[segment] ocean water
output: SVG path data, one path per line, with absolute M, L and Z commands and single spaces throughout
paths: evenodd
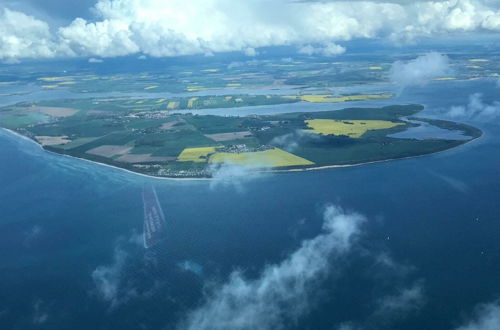
M 324 208 L 331 204 L 363 214 L 366 218 L 357 247 L 344 260 L 329 260 L 331 267 L 307 289 L 305 313 L 297 319 L 284 318 L 287 328 L 334 329 L 339 325 L 351 323 L 384 329 L 452 329 L 463 323 L 480 303 L 488 303 L 500 298 L 500 164 L 500 124 L 475 122 L 485 133 L 481 138 L 458 148 L 434 155 L 362 166 L 318 171 L 236 177 L 229 182 L 159 180 L 88 162 L 45 152 L 37 146 L 6 131 L 0 130 L 0 329 L 173 329 L 217 289 L 217 283 L 226 283 L 231 272 L 238 268 L 250 279 L 258 278 L 266 265 L 278 264 L 299 248 L 303 242 L 320 234 Z M 142 190 L 145 185 L 155 188 L 167 220 L 168 236 L 164 243 L 145 252 L 141 240 L 143 220 Z M 432 88 L 412 91 L 409 95 L 428 105 L 428 114 L 441 107 L 466 103 L 469 93 L 483 91 L 486 100 L 496 97 L 494 86 L 489 81 L 458 87 L 449 92 Z M 379 310 L 384 297 L 390 297 L 416 286 L 421 298 L 414 308 L 384 314 Z

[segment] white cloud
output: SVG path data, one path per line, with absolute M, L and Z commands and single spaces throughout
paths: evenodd
M 299 48 L 298 51 L 299 54 L 303 54 L 311 56 L 312 55 L 333 56 L 343 54 L 346 50 L 345 48 L 341 46 L 331 42 L 330 42 L 323 45 L 316 47 L 312 45 L 306 45 Z
M 483 0 L 411 1 L 352 1 L 316 2 L 281 0 L 253 0 L 243 1 L 221 0 L 172 0 L 168 1 L 152 0 L 100 0 L 93 9 L 99 20 L 91 21 L 76 17 L 68 26 L 63 26 L 51 33 L 46 23 L 18 12 L 4 10 L 0 22 L 0 59 L 5 60 L 15 58 L 35 58 L 72 55 L 109 57 L 141 53 L 150 56 L 172 56 L 198 54 L 210 54 L 227 51 L 241 51 L 253 57 L 261 46 L 304 45 L 302 51 L 330 56 L 342 53 L 345 49 L 336 43 L 357 38 L 390 38 L 397 41 L 414 40 L 422 36 L 432 36 L 439 34 L 488 31 L 500 33 L 500 12 L 495 1 Z M 324 45 L 319 48 L 310 45 Z
M 477 309 L 474 319 L 470 320 L 467 324 L 461 326 L 456 330 L 495 330 L 500 329 L 500 307 L 499 303 L 492 303 L 488 304 L 480 305 Z
M 89 58 L 88 62 L 91 63 L 103 63 L 104 61 L 102 59 L 94 58 Z
M 211 174 L 210 189 L 216 189 L 220 187 L 233 188 L 240 193 L 244 192 L 244 185 L 249 182 L 258 178 L 262 178 L 264 174 L 261 173 L 257 170 L 263 170 L 265 166 L 260 167 L 262 168 L 251 167 L 235 164 L 224 163 L 218 164 L 215 163 L 211 165 L 209 170 Z
M 422 283 L 418 282 L 407 288 L 400 289 L 396 294 L 384 297 L 378 301 L 378 308 L 375 314 L 379 316 L 389 317 L 393 315 L 397 315 L 400 316 L 416 310 L 420 309 L 424 302 L 424 296 Z
M 0 9 L 0 60 L 9 63 L 16 63 L 18 58 L 49 58 L 55 56 L 57 46 L 52 42 L 52 38 L 48 24 L 33 17 L 17 12 L 6 9 Z
M 365 221 L 364 217 L 355 213 L 346 213 L 336 206 L 330 206 L 325 209 L 323 228 L 324 232 L 312 239 L 304 241 L 299 248 L 279 264 L 267 266 L 256 279 L 248 279 L 240 272 L 232 273 L 228 282 L 220 287 L 209 297 L 203 305 L 189 314 L 182 327 L 188 329 L 279 329 L 285 318 L 295 319 L 308 312 L 310 305 L 309 300 L 311 291 L 315 286 L 329 270 L 332 261 L 346 255 L 351 249 L 360 235 L 362 225 Z
M 103 300 L 110 302 L 113 307 L 119 303 L 119 287 L 122 281 L 123 271 L 127 257 L 127 253 L 117 244 L 114 251 L 113 262 L 109 265 L 98 266 L 92 273 L 92 278 L 100 295 Z
M 444 76 L 450 73 L 449 60 L 447 56 L 435 52 L 431 52 L 418 57 L 417 58 L 406 62 L 400 61 L 394 62 L 389 73 L 391 81 L 397 84 L 401 87 L 424 84 L 435 78 Z
M 450 110 L 445 113 L 445 115 L 451 118 L 456 119 L 481 121 L 485 121 L 496 118 L 500 116 L 500 101 L 495 101 L 489 104 L 485 103 L 483 100 L 483 95 L 480 93 L 474 93 L 469 98 L 469 103 L 465 106 L 453 106 Z
M 256 48 L 249 47 L 243 50 L 243 51 L 246 56 L 253 57 L 257 56 L 259 53 L 254 49 Z
M 269 144 L 275 146 L 282 148 L 289 152 L 295 151 L 305 139 L 314 140 L 321 139 L 317 134 L 312 134 L 300 129 L 293 132 L 294 133 L 289 133 L 284 135 L 278 136 L 272 139 Z
M 33 309 L 34 309 L 33 322 L 34 325 L 41 325 L 45 323 L 48 319 L 49 318 L 49 314 L 44 310 L 47 308 L 44 308 L 42 300 L 38 299 L 35 303 Z

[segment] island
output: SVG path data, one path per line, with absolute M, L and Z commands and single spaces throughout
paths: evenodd
M 35 141 L 48 151 L 80 158 L 125 169 L 150 176 L 174 178 L 210 178 L 222 166 L 238 166 L 257 171 L 295 171 L 353 165 L 425 155 L 453 148 L 479 137 L 482 133 L 480 129 L 460 123 L 417 117 L 424 108 L 420 105 L 395 105 L 376 108 L 346 108 L 342 110 L 309 112 L 282 113 L 270 115 L 228 116 L 197 114 L 195 109 L 176 112 L 176 108 L 188 109 L 196 107 L 201 98 L 179 99 L 167 102 L 161 107 L 154 106 L 154 100 L 148 108 L 134 99 L 107 99 L 82 99 L 30 102 L 21 103 L 0 109 L 0 126 L 14 131 Z M 338 101 L 329 96 L 321 95 L 314 97 L 284 97 L 280 96 L 262 97 L 229 96 L 217 97 L 218 101 L 249 103 L 248 99 L 253 97 L 258 104 L 267 101 L 273 103 L 314 101 Z M 452 138 L 445 135 L 428 138 L 398 137 L 398 133 L 417 127 L 421 122 L 446 132 L 453 132 L 462 138 Z M 131 109 L 123 105 L 132 103 L 140 108 Z

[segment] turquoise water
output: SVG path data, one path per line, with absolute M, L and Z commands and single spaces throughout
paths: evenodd
M 371 324 L 373 328 L 416 329 L 451 329 L 459 325 L 478 303 L 490 302 L 500 297 L 500 249 L 498 243 L 500 232 L 500 125 L 493 123 L 479 125 L 486 132 L 482 138 L 450 151 L 423 157 L 340 169 L 236 178 L 239 185 L 214 183 L 210 181 L 176 181 L 152 179 L 96 164 L 44 152 L 37 145 L 0 130 L 0 329 L 172 329 L 199 304 L 213 283 L 224 283 L 233 269 L 242 269 L 249 278 L 257 278 L 265 265 L 279 263 L 299 247 L 301 242 L 319 235 L 324 205 L 335 204 L 368 217 L 358 245 L 341 264 L 332 259 L 332 268 L 312 287 L 307 312 L 295 322 L 288 320 L 287 326 L 293 328 L 330 329 L 344 322 Z M 146 252 L 140 241 L 143 217 L 141 193 L 144 185 L 154 185 L 166 216 L 169 233 L 166 242 Z M 415 311 L 400 313 L 401 317 L 373 316 L 381 298 L 416 283 L 422 288 L 422 305 Z M 389 255 L 398 267 L 380 267 L 380 259 L 372 256 Z M 108 281 L 116 280 L 103 297 L 100 275 L 104 272 Z M 419 94 L 421 98 L 437 107 L 444 102 L 428 99 L 430 95 Z

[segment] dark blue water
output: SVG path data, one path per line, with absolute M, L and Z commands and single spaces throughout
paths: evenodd
M 368 218 L 357 249 L 313 288 L 307 313 L 287 326 L 314 329 L 331 329 L 342 323 L 351 322 L 372 328 L 419 329 L 451 329 L 461 324 L 478 303 L 485 303 L 500 298 L 500 160 L 500 124 L 480 124 L 485 133 L 482 138 L 454 150 L 418 158 L 340 169 L 259 176 L 241 181 L 238 187 L 202 181 L 175 181 L 152 179 L 95 164 L 43 152 L 39 147 L 4 131 L 0 131 L 0 329 L 169 329 L 175 327 L 187 313 L 201 303 L 206 286 L 214 282 L 224 282 L 231 271 L 239 267 L 250 277 L 256 277 L 266 264 L 277 264 L 300 246 L 301 242 L 319 234 L 324 206 L 332 203 L 363 214 Z M 168 240 L 156 249 L 146 252 L 137 238 L 142 231 L 143 214 L 141 192 L 145 184 L 154 186 L 166 215 L 169 228 Z M 416 283 L 421 287 L 423 299 L 419 308 L 393 316 L 375 316 L 381 298 Z M 96 272 L 104 269 L 108 280 L 116 280 L 117 286 L 109 288 L 109 300 L 100 293 Z M 397 265 L 392 269 L 379 267 L 375 256 L 389 255 Z M 432 95 L 420 95 L 427 104 Z

